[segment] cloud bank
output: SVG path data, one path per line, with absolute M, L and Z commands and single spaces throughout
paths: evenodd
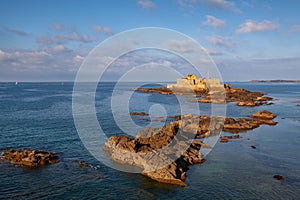
M 262 32 L 266 31 L 275 30 L 279 28 L 279 25 L 276 23 L 267 20 L 261 21 L 263 22 L 258 22 L 250 20 L 247 20 L 247 21 L 240 25 L 238 29 L 235 31 L 239 34 L 249 33 Z
M 206 21 L 202 24 L 206 25 L 211 26 L 215 28 L 218 28 L 219 29 L 224 27 L 225 25 L 225 21 L 217 18 L 213 16 L 209 15 L 206 15 Z

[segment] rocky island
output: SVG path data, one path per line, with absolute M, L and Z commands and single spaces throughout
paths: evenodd
M 199 98 L 193 102 L 206 103 L 220 103 L 237 102 L 237 106 L 257 106 L 266 104 L 267 105 L 272 104 L 271 100 L 273 100 L 273 98 L 265 96 L 265 94 L 261 92 L 253 92 L 240 88 L 233 88 L 231 84 L 221 84 L 219 79 L 213 78 L 197 78 L 195 74 L 191 74 L 186 76 L 185 78 L 178 78 L 176 84 L 169 84 L 164 88 L 133 88 L 133 90 L 142 92 L 147 93 L 157 93 L 165 95 L 184 95 Z
M 216 116 L 212 117 L 204 116 L 193 116 L 190 114 L 182 116 L 172 116 L 171 118 L 178 120 L 165 125 L 161 128 L 147 128 L 138 132 L 135 138 L 128 136 L 111 136 L 102 149 L 107 152 L 111 159 L 119 163 L 137 166 L 143 169 L 142 174 L 154 180 L 165 183 L 173 184 L 181 186 L 185 186 L 186 173 L 190 167 L 196 164 L 203 163 L 205 160 L 199 150 L 202 148 L 212 148 L 203 142 L 203 138 L 219 135 L 221 130 L 235 134 L 230 138 L 239 138 L 238 133 L 253 129 L 258 127 L 262 124 L 275 125 L 278 123 L 271 120 L 277 116 L 268 111 L 264 110 L 253 114 L 250 118 L 241 118 L 235 119 L 230 117 Z M 220 137 L 220 142 L 228 142 L 229 136 L 226 138 Z M 160 165 L 165 162 L 166 164 Z
M 21 166 L 32 167 L 37 167 L 55 163 L 59 162 L 59 158 L 57 154 L 51 152 L 41 151 L 43 150 L 24 149 L 26 150 L 3 150 L 1 156 L 0 161 L 9 161 L 13 163 Z

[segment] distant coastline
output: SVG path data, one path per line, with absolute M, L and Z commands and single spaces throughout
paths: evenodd
M 272 82 L 276 83 L 281 82 L 300 82 L 300 80 L 252 80 L 249 82 Z

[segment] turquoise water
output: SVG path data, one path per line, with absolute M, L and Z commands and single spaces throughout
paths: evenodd
M 234 117 L 247 117 L 259 110 L 267 109 L 279 116 L 275 120 L 280 123 L 276 126 L 264 126 L 249 132 L 241 134 L 242 138 L 226 144 L 218 143 L 206 158 L 208 160 L 204 164 L 195 166 L 188 172 L 187 187 L 183 188 L 175 186 L 158 183 L 138 174 L 131 174 L 117 171 L 106 166 L 92 157 L 82 144 L 76 131 L 72 114 L 72 83 L 20 83 L 16 85 L 12 83 L 0 83 L 0 132 L 1 136 L 0 149 L 15 148 L 27 148 L 42 149 L 59 153 L 62 162 L 52 165 L 35 169 L 24 168 L 7 163 L 0 163 L 0 199 L 84 199 L 180 199 L 184 198 L 189 199 L 298 199 L 300 192 L 300 107 L 295 105 L 300 102 L 300 83 L 232 83 L 234 87 L 241 87 L 254 91 L 262 91 L 275 98 L 274 105 L 250 108 L 244 107 L 238 107 L 233 103 L 227 104 L 227 115 Z M 114 83 L 104 83 L 98 87 L 96 99 L 96 108 L 98 119 L 105 133 L 109 136 L 115 134 L 123 134 L 122 130 L 114 123 L 112 111 L 110 107 L 111 99 Z M 134 93 L 129 103 L 129 111 L 148 111 L 151 105 L 160 104 L 165 108 L 167 115 L 175 115 L 179 113 L 180 109 L 177 99 L 171 96 L 152 94 Z M 117 94 L 128 93 L 133 86 L 133 83 L 125 83 L 118 89 Z M 210 104 L 200 104 L 201 114 L 210 114 Z M 76 160 L 82 160 L 89 163 L 91 167 L 81 168 L 77 165 Z M 150 124 L 133 116 L 133 121 L 142 127 Z M 283 175 L 287 181 L 282 182 L 272 179 L 275 174 Z M 188 99 L 183 99 L 187 104 L 191 104 Z M 258 149 L 252 149 L 250 145 L 255 145 Z M 193 112 L 188 105 L 187 110 Z M 151 87 L 157 85 L 145 85 Z M 156 125 L 161 126 L 162 122 Z

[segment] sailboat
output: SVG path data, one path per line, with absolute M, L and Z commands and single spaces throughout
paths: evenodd
M 16 80 L 15 85 L 18 85 L 18 82 Z

